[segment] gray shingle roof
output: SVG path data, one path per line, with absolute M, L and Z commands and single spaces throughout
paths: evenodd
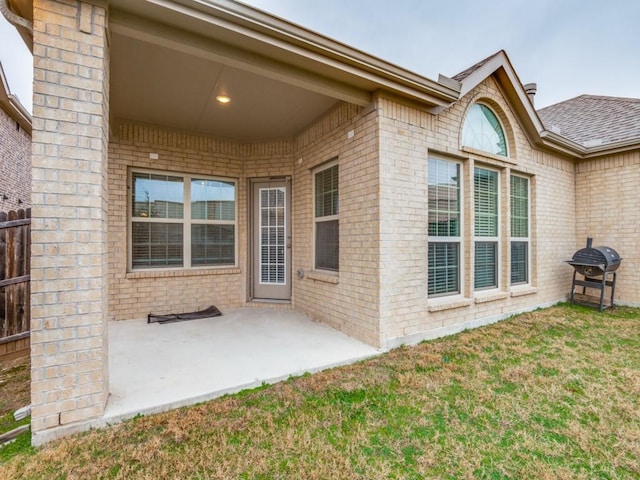
M 538 114 L 546 129 L 587 147 L 611 144 L 635 139 L 640 141 L 640 99 L 589 95 L 582 95 L 538 110 Z
M 487 63 L 492 59 L 504 51 L 505 50 L 500 50 L 493 54 L 482 60 L 470 67 L 452 77 L 455 81 L 461 82 L 474 72 L 479 69 Z

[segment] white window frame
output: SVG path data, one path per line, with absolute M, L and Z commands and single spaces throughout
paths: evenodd
M 156 170 L 135 167 L 128 169 L 127 178 L 127 272 L 155 272 L 183 270 L 225 269 L 238 267 L 238 179 L 234 178 L 184 173 L 172 171 Z M 152 223 L 174 223 L 183 225 L 183 265 L 174 267 L 137 267 L 133 267 L 133 222 Z M 135 173 L 163 175 L 182 178 L 184 187 L 183 196 L 183 218 L 179 219 L 171 218 L 155 218 L 133 217 L 132 210 L 133 174 Z M 221 265 L 203 265 L 191 266 L 191 225 L 234 225 L 234 263 Z M 226 182 L 234 184 L 234 220 L 217 220 L 191 219 L 191 183 L 194 179 Z
M 531 178 L 527 176 L 514 173 L 511 173 L 509 177 L 509 187 L 510 203 L 512 194 L 511 187 L 511 177 L 524 178 L 527 182 L 527 229 L 528 237 L 518 237 L 510 236 L 509 241 L 510 257 L 510 266 L 509 279 L 510 285 L 516 286 L 529 285 L 531 284 Z M 511 247 L 513 242 L 526 242 L 527 246 L 527 256 L 526 269 L 527 277 L 526 281 L 514 283 L 512 281 L 512 268 Z M 512 235 L 511 226 L 511 218 L 509 224 L 509 234 Z M 510 208 L 511 215 L 513 213 Z
M 501 171 L 498 169 L 487 167 L 483 165 L 475 165 L 472 172 L 473 178 L 472 182 L 474 190 L 473 195 L 473 210 L 474 214 L 473 235 L 474 255 L 472 260 L 474 268 L 473 285 L 474 291 L 480 291 L 495 290 L 501 288 L 501 253 L 502 249 L 501 242 L 501 230 L 502 220 L 501 215 L 502 211 L 501 184 Z M 495 172 L 497 180 L 496 190 L 497 188 L 497 236 L 478 236 L 475 227 L 476 208 L 475 195 L 475 177 L 476 169 L 481 169 L 486 171 Z M 496 255 L 495 261 L 496 281 L 495 285 L 484 287 L 476 287 L 475 279 L 476 273 L 476 263 L 475 259 L 477 243 L 495 243 Z
M 479 101 L 472 104 L 469 108 L 463 124 L 462 130 L 461 145 L 490 155 L 494 155 L 499 158 L 510 158 L 510 151 L 508 137 L 503 123 L 496 111 L 496 110 L 486 103 L 481 101 Z M 500 127 L 505 144 L 505 153 L 504 155 L 485 150 L 477 145 L 473 145 L 465 142 L 466 133 L 469 111 L 477 105 L 478 106 L 487 108 L 495 117 Z
M 338 270 L 333 270 L 320 267 L 317 264 L 316 248 L 317 224 L 321 222 L 338 221 L 338 230 L 340 225 L 339 216 L 340 190 L 338 181 L 338 214 L 316 217 L 316 175 L 324 171 L 334 167 L 338 167 L 338 180 L 339 178 L 339 164 L 338 159 L 334 159 L 317 167 L 312 170 L 312 207 L 313 229 L 312 250 L 314 270 L 333 275 L 338 275 L 340 267 L 338 262 Z M 338 246 L 338 258 L 340 249 Z
M 459 177 L 458 181 L 459 195 L 459 234 L 457 237 L 453 236 L 435 236 L 429 235 L 428 224 L 429 207 L 427 206 L 427 264 L 427 294 L 429 298 L 436 298 L 459 295 L 462 293 L 463 288 L 464 252 L 463 243 L 464 233 L 464 187 L 463 176 L 464 167 L 462 162 L 431 155 L 427 158 L 427 162 L 434 161 L 447 162 L 457 165 Z M 458 277 L 457 282 L 458 286 L 458 290 L 454 292 L 449 292 L 429 294 L 428 292 L 429 271 L 430 267 L 428 263 L 429 253 L 429 243 L 457 244 L 458 248 Z M 427 179 L 427 189 L 431 188 Z

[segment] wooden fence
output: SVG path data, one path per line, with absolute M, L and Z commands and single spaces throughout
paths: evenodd
M 31 240 L 31 209 L 6 212 L 0 212 L 0 361 L 29 354 L 30 320 L 30 262 Z

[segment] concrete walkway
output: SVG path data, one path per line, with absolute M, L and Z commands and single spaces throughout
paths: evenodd
M 227 311 L 220 317 L 166 324 L 147 324 L 145 320 L 111 322 L 109 326 L 109 360 L 110 394 L 102 422 L 113 423 L 139 414 L 148 414 L 207 400 L 226 394 L 282 380 L 292 376 L 346 364 L 378 354 L 378 350 L 327 326 L 312 321 L 300 314 L 290 310 L 262 309 L 247 308 Z

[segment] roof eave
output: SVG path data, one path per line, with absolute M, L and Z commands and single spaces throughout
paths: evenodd
M 8 83 L 1 64 L 0 65 L 0 105 L 2 109 L 26 131 L 31 135 L 32 129 L 32 117 L 16 96 L 10 93 Z
M 633 150 L 640 150 L 640 138 L 635 138 L 637 139 L 626 140 L 598 146 L 587 148 L 585 155 L 581 158 L 588 159 L 608 155 L 625 152 Z
M 33 0 L 7 0 L 7 4 L 11 12 L 15 15 L 27 21 L 19 24 L 13 24 L 25 44 L 30 51 L 33 52 L 33 35 L 32 28 L 26 26 L 26 23 L 33 23 Z
M 582 145 L 572 141 L 554 132 L 547 130 L 543 130 L 540 134 L 541 143 L 546 147 L 558 152 L 575 157 L 581 158 L 587 153 L 587 149 Z
M 349 75 L 356 79 L 370 83 L 376 86 L 369 91 L 385 90 L 431 106 L 447 106 L 459 99 L 460 85 L 446 78 L 437 81 L 424 77 L 278 17 L 269 14 L 232 0 L 143 0 L 142 5 L 160 6 L 172 15 L 177 25 L 186 16 L 202 21 L 258 42 L 313 62 L 319 70 L 328 67 Z M 127 0 L 109 0 L 110 6 L 126 8 Z

